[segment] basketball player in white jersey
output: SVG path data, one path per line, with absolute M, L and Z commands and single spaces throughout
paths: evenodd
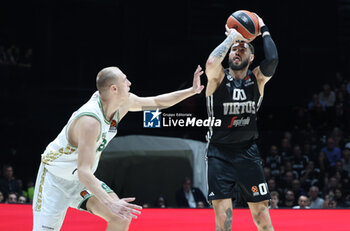
M 68 207 L 72 207 L 90 212 L 105 219 L 108 223 L 107 231 L 128 230 L 131 218 L 137 218 L 142 207 L 130 203 L 136 198 L 119 198 L 109 187 L 94 176 L 101 153 L 111 139 L 116 135 L 118 123 L 129 111 L 142 111 L 144 107 L 148 110 L 165 108 L 170 107 L 189 97 L 200 93 L 204 87 L 200 82 L 200 77 L 203 72 L 199 65 L 194 73 L 193 86 L 190 88 L 152 97 L 140 97 L 129 92 L 131 84 L 126 75 L 117 67 L 108 67 L 103 69 L 98 73 L 96 81 L 98 91 L 94 93 L 90 100 L 73 114 L 64 128 L 54 141 L 49 144 L 42 155 L 41 162 L 36 182 L 33 203 L 33 230 L 60 230 Z

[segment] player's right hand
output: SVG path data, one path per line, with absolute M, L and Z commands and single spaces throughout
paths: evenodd
M 258 18 L 259 26 L 259 34 L 257 35 L 261 35 L 261 31 L 260 30 L 265 24 L 263 20 L 258 14 L 254 13 L 257 17 Z
M 116 201 L 113 202 L 115 203 L 110 204 L 109 208 L 111 209 L 112 213 L 113 213 L 117 216 L 127 221 L 131 221 L 132 218 L 137 218 L 137 215 L 140 215 L 142 207 L 141 206 L 129 203 L 135 200 L 135 198 L 123 198 Z
M 228 36 L 233 36 L 234 42 L 234 43 L 241 42 L 248 42 L 248 40 L 241 35 L 237 30 L 233 28 L 229 28 L 227 24 L 225 24 L 225 28 L 226 30 L 225 35 Z

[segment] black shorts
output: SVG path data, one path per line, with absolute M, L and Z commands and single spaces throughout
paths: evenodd
M 257 145 L 254 144 L 247 148 L 244 148 L 240 151 L 235 150 L 231 145 L 226 145 L 210 144 L 207 151 L 208 177 L 208 201 L 219 199 L 235 198 L 234 193 L 234 187 L 236 184 L 240 194 L 246 202 L 258 202 L 271 199 L 270 195 L 264 175 L 262 163 Z

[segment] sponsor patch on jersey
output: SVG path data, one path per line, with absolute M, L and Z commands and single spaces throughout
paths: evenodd
M 249 125 L 250 121 L 250 117 L 246 117 L 246 118 L 243 117 L 238 119 L 237 115 L 236 117 L 235 115 L 233 118 L 232 116 L 231 122 L 228 126 L 228 128 L 235 127 L 241 127 Z
M 254 84 L 254 80 L 253 82 L 250 76 L 251 75 L 249 75 L 245 77 L 244 80 L 245 81 L 244 84 L 245 87 L 250 85 Z
M 116 120 L 112 120 L 110 125 L 109 132 L 116 132 L 117 130 L 117 126 L 118 124 Z

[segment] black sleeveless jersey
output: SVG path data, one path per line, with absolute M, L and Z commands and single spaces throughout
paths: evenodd
M 237 146 L 237 148 L 249 146 L 258 138 L 257 123 L 257 112 L 261 103 L 262 99 L 260 96 L 256 77 L 249 69 L 246 76 L 243 80 L 236 80 L 229 74 L 229 69 L 225 69 L 225 75 L 221 83 L 213 94 L 207 97 L 207 107 L 209 119 L 221 119 L 221 127 L 209 127 L 207 138 L 211 143 L 218 144 L 233 144 Z

